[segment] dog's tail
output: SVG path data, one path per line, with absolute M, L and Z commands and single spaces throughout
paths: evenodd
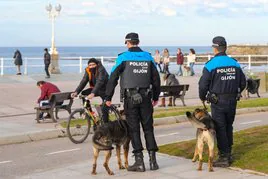
M 206 125 L 203 123 L 199 121 L 193 116 L 191 112 L 187 111 L 186 114 L 187 117 L 190 122 L 194 127 L 202 129 L 206 129 Z
M 110 150 L 115 149 L 111 146 L 107 145 L 105 145 L 99 142 L 99 139 L 104 135 L 99 131 L 95 131 L 95 132 L 92 138 L 93 144 L 94 147 L 99 150 Z

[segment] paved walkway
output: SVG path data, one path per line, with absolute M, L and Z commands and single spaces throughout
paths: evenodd
M 92 165 L 92 161 L 74 164 L 69 165 L 64 167 L 44 172 L 38 172 L 34 174 L 21 177 L 19 179 L 48 179 L 46 178 L 57 179 L 62 178 L 67 179 L 71 179 L 75 178 L 78 179 L 97 178 L 102 179 L 106 178 L 129 179 L 189 179 L 227 179 L 225 178 L 234 179 L 267 179 L 268 177 L 250 173 L 249 171 L 240 171 L 221 168 L 214 168 L 214 172 L 208 172 L 206 162 L 203 166 L 203 171 L 196 171 L 197 163 L 192 163 L 191 160 L 186 159 L 178 157 L 169 156 L 164 154 L 157 154 L 158 162 L 160 165 L 160 169 L 155 171 L 150 171 L 149 168 L 148 156 L 145 153 L 144 159 L 146 168 L 146 172 L 139 173 L 133 172 L 129 172 L 125 170 L 118 170 L 116 163 L 117 163 L 115 155 L 112 156 L 110 162 L 110 168 L 115 174 L 113 177 L 109 176 L 102 165 L 104 161 L 104 156 L 100 156 L 98 161 L 97 170 L 97 175 L 91 175 Z M 129 157 L 131 165 L 133 162 L 133 158 Z
M 44 80 L 44 75 L 34 75 L 30 76 L 6 76 L 0 77 L 0 97 L 1 101 L 0 108 L 0 144 L 17 143 L 52 138 L 62 135 L 59 129 L 57 131 L 58 125 L 53 123 L 48 120 L 44 123 L 38 124 L 34 121 L 35 116 L 33 108 L 36 100 L 40 94 L 40 90 L 36 86 L 36 82 L 39 80 Z M 132 173 L 124 171 L 118 171 L 115 164 L 115 157 L 112 157 L 111 162 L 111 167 L 116 174 L 117 178 L 155 178 L 237 178 L 267 178 L 267 176 L 257 176 L 244 171 L 237 171 L 226 169 L 215 169 L 215 172 L 209 173 L 205 164 L 204 167 L 204 171 L 200 172 L 195 170 L 197 164 L 193 164 L 190 160 L 164 155 L 159 155 L 158 160 L 161 163 L 160 170 L 154 172 L 150 171 L 143 173 Z M 92 163 L 80 163 L 76 164 L 73 164 L 57 169 L 22 177 L 23 178 L 91 178 L 90 172 Z M 82 76 L 78 74 L 66 74 L 64 75 L 52 75 L 52 79 L 46 80 L 58 85 L 62 91 L 73 91 L 78 84 Z M 180 77 L 179 80 L 181 84 L 190 84 L 190 88 L 186 95 L 186 103 L 188 106 L 195 105 L 201 105 L 197 94 L 199 76 L 193 77 Z M 109 177 L 105 172 L 101 164 L 100 164 L 97 170 L 100 174 L 93 178 L 104 178 Z M 118 103 L 119 90 L 117 90 L 113 102 Z M 59 117 L 67 118 L 68 114 L 64 112 L 60 112 Z M 80 107 L 80 103 L 77 99 L 74 104 L 74 108 Z M 261 94 L 262 97 L 268 97 L 268 94 Z M 177 105 L 181 105 L 181 101 L 177 100 Z M 163 120 L 165 124 L 170 120 Z M 129 162 L 132 163 L 133 161 L 132 157 Z M 101 158 L 100 156 L 100 163 L 102 163 Z M 146 163 L 147 169 L 148 167 L 148 163 Z
M 11 75 L 9 76 L 4 76 L 0 77 L 0 97 L 1 101 L 0 106 L 0 145 L 2 144 L 24 142 L 49 138 L 52 138 L 63 135 L 61 130 L 54 130 L 59 128 L 59 125 L 52 123 L 50 119 L 46 120 L 44 123 L 38 124 L 35 121 L 35 112 L 33 108 L 36 104 L 36 101 L 40 94 L 40 89 L 36 87 L 36 82 L 40 80 L 45 80 L 43 75 L 32 75 L 24 76 Z M 81 78 L 81 74 L 60 74 L 51 76 L 53 77 L 47 80 L 55 84 L 63 91 L 73 91 L 79 83 Z M 198 84 L 199 76 L 195 76 L 193 77 L 179 77 L 180 84 L 190 84 L 190 87 L 185 96 L 185 101 L 187 106 L 198 105 L 202 105 L 198 97 Z M 171 123 L 179 119 L 170 117 L 170 118 L 162 120 L 156 120 L 161 124 Z M 113 103 L 119 103 L 119 93 L 118 86 L 113 99 Z M 58 115 L 65 121 L 69 114 L 65 111 L 61 111 Z M 81 105 L 79 100 L 75 100 L 72 108 L 79 108 Z M 177 106 L 182 105 L 181 100 L 176 100 Z M 268 97 L 268 93 L 261 94 L 262 97 Z M 96 98 L 95 102 L 101 102 L 100 98 Z

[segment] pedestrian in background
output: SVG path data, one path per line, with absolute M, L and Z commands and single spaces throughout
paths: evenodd
M 196 75 L 195 74 L 194 69 L 193 68 L 196 61 L 196 59 L 195 50 L 191 48 L 188 56 L 187 57 L 187 65 L 190 69 L 190 76 Z
M 184 62 L 184 57 L 183 53 L 182 53 L 180 48 L 178 48 L 177 53 L 177 59 L 178 71 L 177 75 L 180 76 L 184 75 L 183 74 L 182 70 L 182 66 Z
M 21 52 L 17 49 L 14 54 L 13 59 L 14 57 L 14 63 L 17 67 L 17 75 L 21 75 L 21 71 L 20 67 L 22 66 L 23 62 Z
M 211 104 L 211 112 L 213 120 L 215 124 L 218 152 L 219 158 L 212 164 L 216 167 L 229 167 L 232 162 L 232 158 L 233 132 L 233 123 L 235 118 L 236 110 L 237 100 L 239 100 L 241 91 L 243 91 L 246 85 L 246 79 L 244 74 L 241 68 L 239 63 L 234 59 L 227 56 L 226 51 L 227 47 L 227 43 L 224 37 L 218 36 L 213 39 L 213 51 L 215 56 L 209 61 L 205 64 L 202 75 L 199 81 L 199 97 L 203 102 L 207 99 Z
M 46 47 L 44 50 L 44 62 L 45 66 L 46 78 L 50 78 L 50 74 L 48 68 L 49 70 L 49 66 L 51 62 L 51 56 L 48 52 L 48 50 Z
M 158 149 L 154 134 L 153 117 L 153 106 L 157 105 L 160 92 L 160 78 L 153 58 L 148 52 L 142 51 L 138 46 L 139 42 L 139 37 L 137 33 L 128 33 L 125 38 L 125 44 L 127 45 L 128 51 L 120 54 L 116 60 L 116 63 L 112 70 L 106 89 L 106 104 L 110 107 L 112 97 L 120 76 L 120 86 L 124 94 L 124 109 L 129 128 L 129 132 L 133 148 L 133 152 L 135 157 L 135 163 L 128 167 L 128 171 L 143 172 L 145 171 L 145 167 L 143 157 L 143 148 L 140 133 L 140 122 L 144 133 L 146 144 L 146 148 L 149 154 L 149 158 L 150 170 L 157 170 L 159 167 L 156 160 L 156 153 Z
M 167 73 L 165 74 L 171 73 L 169 71 L 169 67 L 170 57 L 169 52 L 167 48 L 165 48 L 163 52 L 163 55 L 162 56 L 164 65 L 163 69 L 163 73 Z
M 163 72 L 161 67 L 162 61 L 161 60 L 161 56 L 159 50 L 155 50 L 154 60 L 157 65 L 158 65 L 158 66 L 161 74 Z

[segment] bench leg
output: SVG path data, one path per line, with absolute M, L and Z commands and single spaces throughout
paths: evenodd
M 260 98 L 259 92 L 257 90 L 257 96 Z
M 186 105 L 184 101 L 184 97 L 182 95 L 180 98 L 183 104 L 183 106 L 187 106 Z
M 37 123 L 40 123 L 40 111 L 41 110 L 37 109 L 36 114 L 36 119 Z
M 59 119 L 58 114 L 59 109 L 56 108 L 55 111 L 55 115 L 56 119 Z
M 67 110 L 70 115 L 71 113 L 71 108 L 67 108 L 66 110 Z
M 52 109 L 47 112 L 50 114 L 52 121 L 56 123 L 57 121 L 54 116 L 53 111 L 53 109 Z

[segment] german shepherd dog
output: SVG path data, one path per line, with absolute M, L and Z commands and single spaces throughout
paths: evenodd
M 185 112 L 187 117 L 194 127 L 198 128 L 197 129 L 196 135 L 197 141 L 194 154 L 192 161 L 194 162 L 197 160 L 197 156 L 199 156 L 199 163 L 197 171 L 198 170 L 202 171 L 203 157 L 202 159 L 204 143 L 207 143 L 209 149 L 209 153 L 208 166 L 210 172 L 214 171 L 213 170 L 214 147 L 214 146 L 216 139 L 215 134 L 215 126 L 211 116 L 209 114 L 206 109 L 202 109 L 196 108 L 193 113 L 189 112 Z
M 116 145 L 116 154 L 117 156 L 119 169 L 124 169 L 128 167 L 128 157 L 130 138 L 128 131 L 128 125 L 126 121 L 127 120 L 118 120 L 114 121 L 109 121 L 109 122 L 97 127 L 97 128 L 92 138 L 93 144 L 93 149 L 94 155 L 93 164 L 92 175 L 96 175 L 97 161 L 98 156 L 100 151 L 103 150 L 106 152 L 105 159 L 105 161 L 103 165 L 109 175 L 114 175 L 114 174 L 110 169 L 108 165 L 110 159 L 112 154 L 112 149 L 113 149 L 112 145 Z M 122 163 L 120 155 L 121 150 L 121 146 L 123 146 L 124 152 L 125 166 L 122 165 Z

